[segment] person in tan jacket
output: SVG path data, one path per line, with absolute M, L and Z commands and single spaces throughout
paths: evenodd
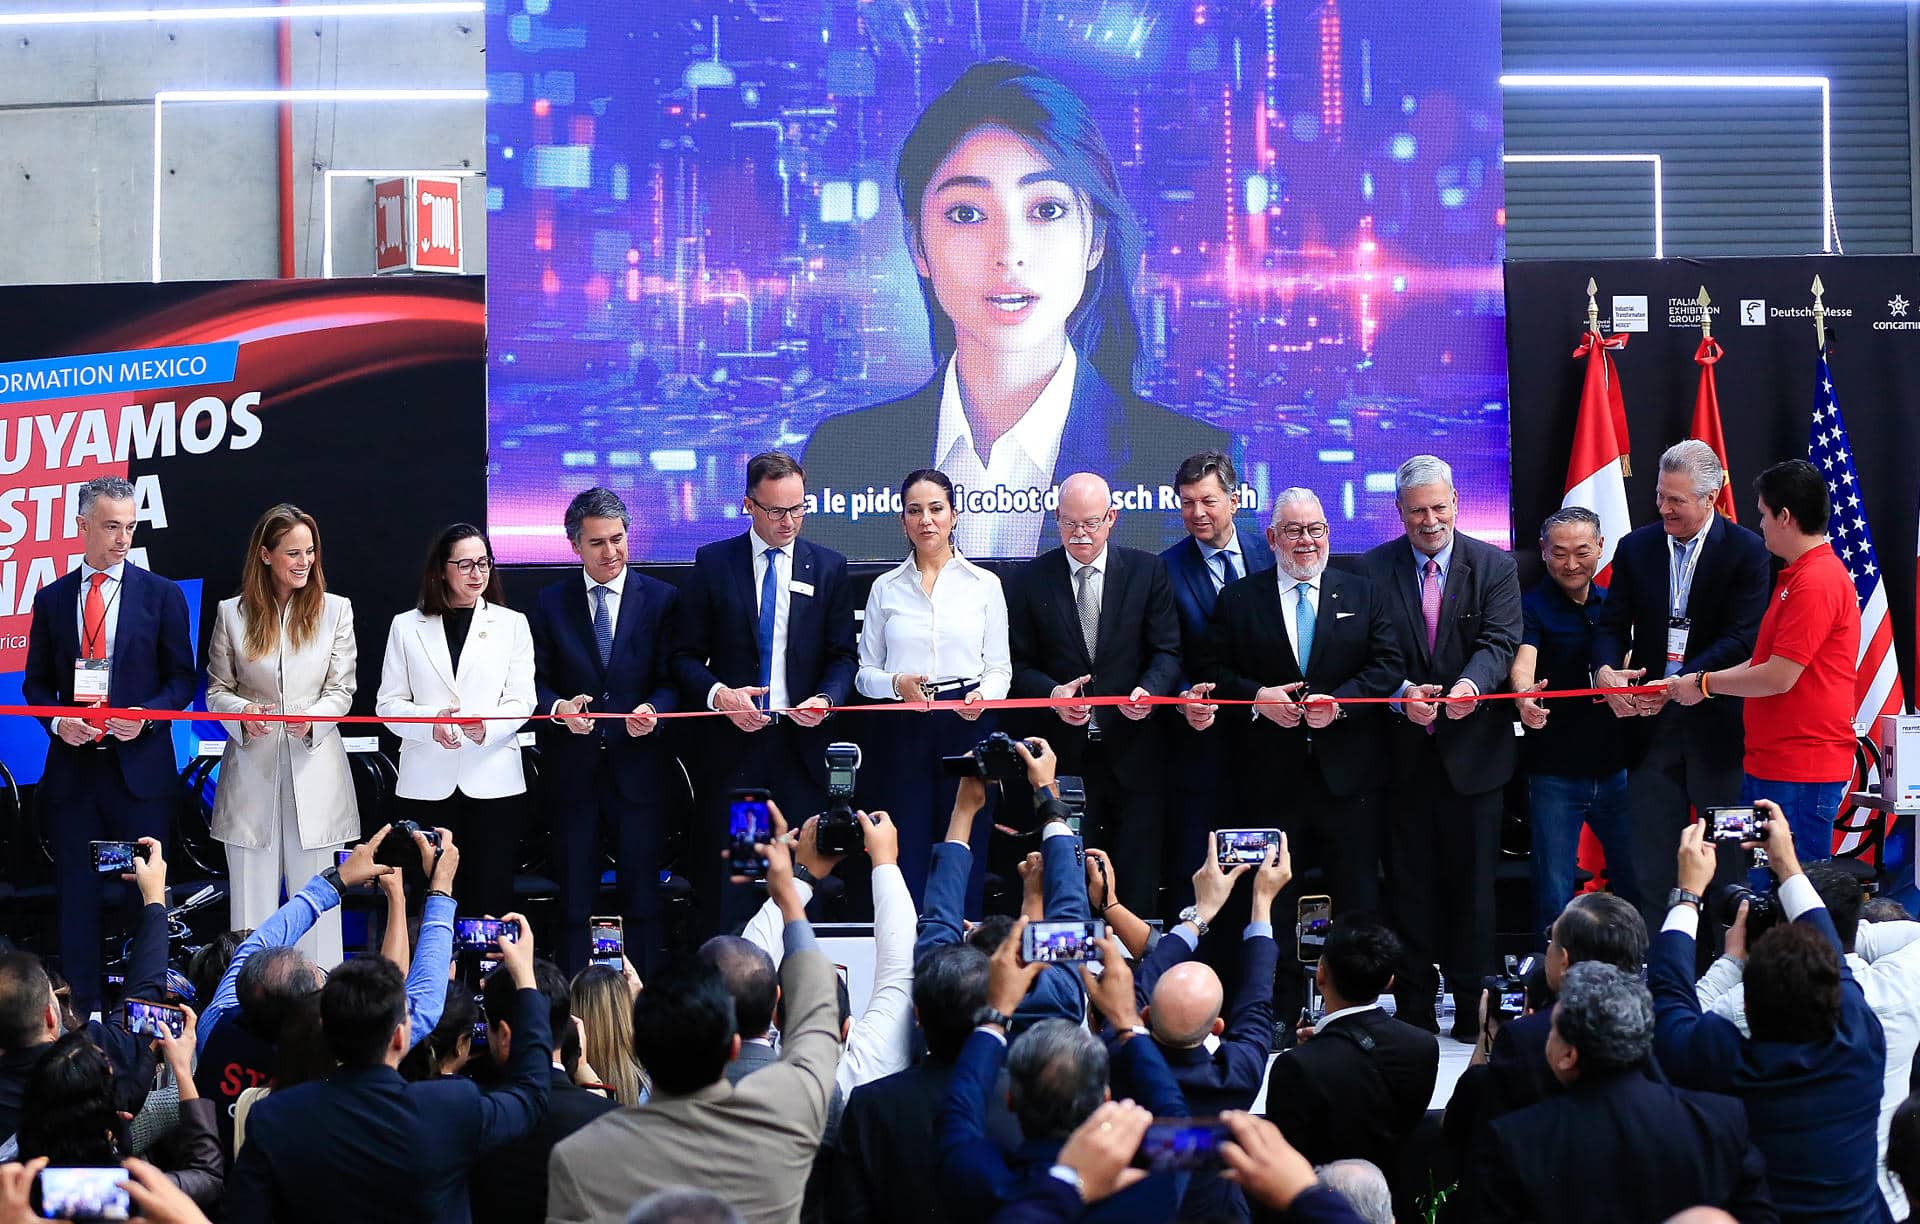
M 785 918 L 781 983 L 788 1021 L 781 1060 L 732 1085 L 723 1073 L 740 1052 L 731 998 L 717 970 L 697 959 L 671 968 L 649 981 L 634 1006 L 635 1053 L 653 1074 L 653 1094 L 648 1104 L 611 1111 L 556 1145 L 549 1162 L 548 1221 L 623 1224 L 633 1203 L 667 1186 L 697 1185 L 730 1202 L 748 1224 L 796 1224 L 804 1190 L 822 1136 L 841 1050 L 834 968 L 818 947 L 794 883 L 787 825 L 774 807 L 775 841 L 765 847 L 768 892 Z

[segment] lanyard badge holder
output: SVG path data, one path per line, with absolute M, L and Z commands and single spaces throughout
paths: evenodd
M 1686 614 L 1692 579 L 1699 559 L 1701 545 L 1695 545 L 1683 570 L 1676 565 L 1670 567 L 1670 593 L 1666 648 L 1667 675 L 1675 674 L 1685 663 L 1691 623 L 1690 617 Z

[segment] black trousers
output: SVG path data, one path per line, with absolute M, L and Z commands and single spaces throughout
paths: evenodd
M 514 876 L 524 809 L 524 794 L 492 798 L 474 798 L 457 789 L 445 799 L 429 800 L 395 797 L 394 808 L 397 818 L 414 820 L 424 828 L 443 827 L 450 832 L 461 856 L 453 887 L 458 913 L 463 916 L 499 915 L 515 910 Z
M 1448 781 L 1437 746 L 1429 736 L 1420 753 L 1415 784 L 1393 797 L 1385 824 L 1387 874 L 1391 890 L 1393 923 L 1408 949 L 1408 970 L 1397 979 L 1394 994 L 1406 1006 L 1422 1011 L 1431 1005 L 1436 984 L 1431 966 L 1438 962 L 1456 996 L 1477 996 L 1481 979 L 1496 971 L 1493 876 L 1503 798 L 1501 789 L 1474 795 L 1459 795 Z
M 570 975 L 584 968 L 590 958 L 588 922 L 600 905 L 600 887 L 605 868 L 601 830 L 611 831 L 615 857 L 616 909 L 623 919 L 627 955 L 643 978 L 662 963 L 664 954 L 659 918 L 659 875 L 668 807 L 662 798 L 650 795 L 645 801 L 632 801 L 623 796 L 605 764 L 595 772 L 590 792 L 582 794 L 576 787 L 560 794 L 548 805 L 554 870 L 560 888 L 561 933 L 553 956 Z
M 792 831 L 797 831 L 807 818 L 825 809 L 825 785 L 816 779 L 813 768 L 824 770 L 823 758 L 809 763 L 807 754 L 820 752 L 810 737 L 803 741 L 797 725 L 783 719 L 755 732 L 742 732 L 728 724 L 707 727 L 701 745 L 698 796 L 689 849 L 693 855 L 692 880 L 700 910 L 698 924 L 707 934 L 739 930 L 765 900 L 765 889 L 756 885 L 731 885 L 722 852 L 728 845 L 731 791 L 743 787 L 763 787 L 770 791 Z M 838 738 L 842 731 L 830 720 L 831 736 Z
M 1241 815 L 1251 809 L 1234 807 L 1241 789 L 1231 772 L 1237 740 L 1230 739 L 1227 728 L 1218 721 L 1206 731 L 1194 731 L 1180 716 L 1159 710 L 1154 718 L 1166 720 L 1162 732 L 1166 738 L 1166 807 L 1163 844 L 1165 909 L 1172 914 L 1194 902 L 1191 876 L 1206 855 L 1209 832 L 1226 827 L 1267 827 L 1270 797 L 1255 814 Z
M 1160 888 L 1164 867 L 1165 795 L 1162 785 L 1135 786 L 1121 781 L 1115 768 L 1116 758 L 1127 749 L 1116 749 L 1108 739 L 1087 744 L 1080 764 L 1088 800 L 1082 831 L 1083 844 L 1107 851 L 1117 877 L 1119 901 L 1143 920 L 1164 916 Z
M 1680 720 L 1684 711 L 1672 703 L 1651 720 L 1650 739 L 1643 758 L 1628 774 L 1628 803 L 1634 841 L 1635 875 L 1640 888 L 1642 910 L 1649 932 L 1657 932 L 1665 919 L 1667 896 L 1676 883 L 1678 843 L 1681 832 L 1690 820 L 1690 808 L 1739 804 L 1744 773 L 1738 762 L 1725 767 L 1710 766 L 1688 752 Z
M 89 843 L 94 840 L 133 840 L 147 836 L 165 842 L 176 797 L 147 798 L 135 796 L 126 786 L 113 745 L 81 750 L 75 785 L 41 797 L 42 818 L 51 829 L 58 893 L 56 905 L 62 970 L 70 984 L 75 1010 L 82 1016 L 101 1006 L 104 996 L 102 903 L 113 906 L 113 932 L 129 931 L 139 908 L 139 893 L 133 884 L 95 873 Z
M 932 844 L 944 839 L 959 780 L 945 775 L 940 758 L 963 754 L 998 728 L 997 718 L 989 711 L 972 723 L 946 710 L 929 713 L 863 713 L 862 742 L 873 747 L 866 756 L 859 789 L 862 807 L 887 811 L 899 831 L 901 872 L 916 902 L 924 900 Z M 997 788 L 989 787 L 989 806 L 974 819 L 972 844 L 975 851 L 964 913 L 980 915 Z M 849 895 L 856 911 L 859 897 Z M 861 913 L 846 915 L 857 920 Z

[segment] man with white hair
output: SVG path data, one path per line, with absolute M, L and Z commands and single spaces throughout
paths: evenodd
M 1674 675 L 1734 667 L 1751 657 L 1768 597 L 1770 572 L 1767 548 L 1759 536 L 1713 511 L 1726 474 L 1712 447 L 1694 438 L 1671 445 L 1660 460 L 1655 499 L 1660 521 L 1637 528 L 1621 540 L 1613 558 L 1608 594 L 1595 627 L 1591 658 L 1596 686 L 1650 685 Z M 1689 809 L 1740 803 L 1743 774 L 1743 701 L 1731 696 L 1687 709 L 1661 693 L 1611 696 L 1607 703 L 1618 718 L 1627 719 L 1628 809 L 1642 911 L 1651 931 L 1665 917 L 1676 863 L 1668 850 L 1689 818 Z
M 1243 821 L 1216 821 L 1216 825 L 1276 823 L 1288 836 L 1290 851 L 1302 866 L 1319 866 L 1337 914 L 1377 908 L 1380 847 L 1379 734 L 1387 714 L 1381 706 L 1336 704 L 1332 698 L 1393 696 L 1406 670 L 1387 602 L 1366 578 L 1326 568 L 1334 541 L 1320 501 L 1311 489 L 1289 487 L 1278 495 L 1266 535 L 1278 563 L 1221 592 L 1195 675 L 1214 684 L 1215 697 L 1258 703 L 1250 707 L 1226 707 L 1239 810 L 1260 815 Z M 1293 890 L 1279 899 L 1280 912 L 1292 910 Z
M 1440 963 L 1455 1001 L 1454 1039 L 1473 1040 L 1481 979 L 1494 970 L 1493 875 L 1503 791 L 1518 762 L 1512 701 L 1473 701 L 1503 688 L 1522 633 L 1522 604 L 1515 561 L 1507 552 L 1455 532 L 1458 499 L 1449 465 L 1433 455 L 1416 455 L 1396 471 L 1396 502 L 1407 536 L 1381 544 L 1362 556 L 1359 570 L 1378 589 L 1396 628 L 1404 666 L 1396 717 L 1386 727 L 1395 795 L 1387 838 L 1387 870 L 1398 930 L 1409 947 L 1409 964 L 1394 982 L 1399 1017 L 1436 1032 L 1434 963 Z
M 1359 1159 L 1342 1159 L 1315 1168 L 1316 1183 L 1340 1194 L 1366 1224 L 1395 1224 L 1390 1187 L 1383 1172 L 1370 1161 Z
M 1059 773 L 1083 778 L 1086 790 L 1085 841 L 1109 850 L 1125 906 L 1142 917 L 1158 916 L 1164 820 L 1163 767 L 1158 728 L 1148 719 L 1154 708 L 1139 699 L 1174 694 L 1181 675 L 1180 626 L 1166 569 L 1156 554 L 1109 544 L 1118 515 L 1106 480 L 1084 471 L 1070 476 L 1061 487 L 1057 520 L 1062 547 L 1041 555 L 1005 582 L 1013 675 L 1012 698 L 1128 697 L 1128 704 L 1100 707 L 1070 703 L 1042 712 L 1009 729 L 1043 736 L 1059 755 Z

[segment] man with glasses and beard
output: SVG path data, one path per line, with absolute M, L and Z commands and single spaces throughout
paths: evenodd
M 1025 734 L 1043 734 L 1060 759 L 1059 773 L 1084 778 L 1087 798 L 1085 840 L 1108 849 L 1121 889 L 1120 901 L 1142 918 L 1158 914 L 1164 803 L 1160 737 L 1142 697 L 1172 695 L 1180 679 L 1180 630 L 1169 580 L 1163 562 L 1152 553 L 1109 545 L 1117 515 L 1106 480 L 1091 473 L 1075 473 L 1061 487 L 1057 518 L 1062 547 L 1041 555 L 1012 576 L 1006 587 L 1014 697 L 1128 697 L 1131 703 L 1112 706 L 1064 705 L 1030 720 Z

